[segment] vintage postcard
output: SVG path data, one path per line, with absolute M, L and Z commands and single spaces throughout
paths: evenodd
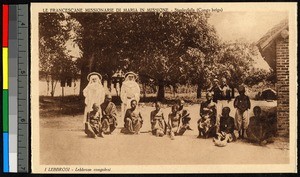
M 32 173 L 258 173 L 267 172 L 278 173 L 297 172 L 297 47 L 297 3 L 291 3 L 52 3 L 31 3 L 31 87 Z

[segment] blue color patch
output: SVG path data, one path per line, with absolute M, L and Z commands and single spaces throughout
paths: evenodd
M 3 172 L 8 173 L 9 171 L 9 134 L 7 133 L 3 133 Z

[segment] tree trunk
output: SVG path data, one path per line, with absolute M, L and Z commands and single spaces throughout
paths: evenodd
M 62 97 L 64 97 L 64 87 L 62 87 Z
M 164 82 L 162 81 L 158 81 L 158 87 L 157 100 L 159 101 L 163 101 L 165 97 L 165 89 Z
M 54 81 L 55 80 L 51 79 L 51 97 L 54 97 Z
M 175 99 L 177 92 L 177 87 L 175 83 L 173 86 L 172 84 L 173 90 L 173 96 Z
M 232 91 L 232 98 L 236 97 L 235 96 L 235 94 L 234 87 L 231 87 Z
M 199 82 L 197 85 L 197 98 L 201 98 L 202 86 Z
M 145 100 L 146 97 L 146 84 L 144 83 L 142 84 L 143 88 L 143 96 Z
M 107 81 L 107 87 L 110 92 L 111 92 L 111 88 L 112 82 L 111 76 L 108 76 Z

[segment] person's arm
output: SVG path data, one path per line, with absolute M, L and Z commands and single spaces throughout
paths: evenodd
M 249 97 L 247 95 L 247 101 L 248 109 L 251 109 L 251 103 Z
M 171 115 L 169 113 L 168 118 L 168 125 L 171 130 L 173 128 L 172 125 Z
M 129 109 L 127 109 L 124 116 L 124 122 L 126 122 L 126 118 L 130 118 L 131 120 L 131 116 L 129 112 Z
M 143 122 L 143 118 L 140 112 L 139 111 L 139 116 L 141 120 L 142 124 Z
M 213 116 L 217 116 L 217 111 L 216 104 L 212 107 L 211 112 L 212 117 Z
M 102 115 L 100 111 L 98 111 L 97 114 L 97 118 L 100 124 L 101 121 L 101 116 L 102 118 L 101 114 Z
M 234 118 L 230 118 L 230 120 L 228 128 L 227 128 L 229 133 L 233 133 L 234 131 L 235 126 L 234 123 Z
M 204 112 L 203 107 L 203 101 L 200 105 L 200 109 L 199 113 L 200 117 L 203 117 L 203 110 Z
M 181 121 L 182 117 L 181 115 L 178 121 L 178 126 L 176 132 L 179 133 L 179 131 L 182 125 L 182 119 Z
M 112 117 L 115 119 L 117 118 L 117 114 L 116 107 L 114 103 L 112 103 L 112 107 L 110 115 Z
M 155 116 L 153 112 L 153 110 L 150 114 L 150 123 L 152 124 L 154 119 L 154 115 Z
M 161 119 L 162 123 L 161 121 L 163 128 L 164 131 L 165 129 L 165 125 L 166 127 L 165 123 L 164 114 L 162 112 L 162 121 Z
M 86 116 L 86 122 L 89 122 L 89 117 L 90 113 L 88 112 Z
M 240 97 L 237 96 L 234 101 L 234 108 L 238 108 L 237 102 L 238 104 L 238 98 Z

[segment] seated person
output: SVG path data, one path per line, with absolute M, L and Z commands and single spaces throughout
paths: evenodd
M 204 137 L 202 138 L 214 137 L 216 133 L 216 113 L 217 111 L 215 102 L 213 102 L 213 97 L 211 93 L 209 91 L 206 95 L 206 97 L 207 101 L 201 103 L 200 108 L 200 118 L 197 123 L 198 123 L 198 127 L 199 133 L 198 138 Z
M 172 111 L 168 116 L 168 127 L 170 132 L 170 136 L 173 141 L 175 137 L 173 136 L 183 135 L 186 130 L 186 127 L 183 125 L 182 124 L 181 114 L 178 111 L 179 106 L 176 104 L 172 106 Z
M 235 141 L 236 139 L 234 132 L 234 126 L 235 128 L 234 122 L 234 118 L 229 115 L 230 111 L 230 108 L 228 107 L 224 107 L 222 110 L 222 114 L 220 118 L 220 125 L 217 131 L 217 138 L 213 141 L 216 142 L 216 139 L 220 141 L 224 141 L 225 145 L 230 142 Z
M 272 135 L 270 129 L 269 130 L 268 126 L 264 120 L 266 119 L 262 116 L 261 115 L 261 109 L 259 106 L 255 106 L 253 109 L 254 115 L 250 119 L 247 131 L 246 130 L 248 139 L 251 142 L 258 143 L 261 145 L 265 145 L 268 143 L 269 143 L 273 142 L 272 137 Z
M 160 102 L 156 102 L 155 105 L 155 110 L 151 112 L 150 116 L 150 120 L 151 124 L 152 134 L 158 136 L 164 136 L 165 132 L 165 124 L 164 115 L 161 109 L 161 104 Z
M 178 110 L 179 114 L 181 114 L 182 124 L 187 130 L 193 130 L 190 127 L 189 123 L 191 119 L 189 112 L 185 109 L 184 108 L 184 102 L 185 104 L 184 100 L 180 99 L 179 101 L 178 99 L 178 107 L 179 105 Z
M 103 136 L 101 128 L 101 124 L 100 119 L 101 115 L 99 111 L 99 105 L 96 103 L 94 103 L 92 107 L 93 110 L 87 113 L 87 117 L 85 125 L 85 132 L 88 136 L 89 137 L 96 138 L 96 136 L 100 137 L 104 137 Z
M 104 134 L 111 134 L 115 129 L 117 125 L 117 121 L 116 116 L 117 118 L 116 108 L 115 104 L 111 101 L 112 99 L 111 95 L 106 93 L 104 102 L 100 105 L 102 112 L 102 116 L 101 120 L 102 126 L 102 130 Z
M 137 108 L 137 102 L 136 100 L 132 100 L 131 103 L 131 108 L 126 110 L 125 116 L 124 119 L 124 127 L 121 131 L 121 133 L 128 134 L 139 134 L 141 128 L 143 123 L 143 120 L 141 114 Z

